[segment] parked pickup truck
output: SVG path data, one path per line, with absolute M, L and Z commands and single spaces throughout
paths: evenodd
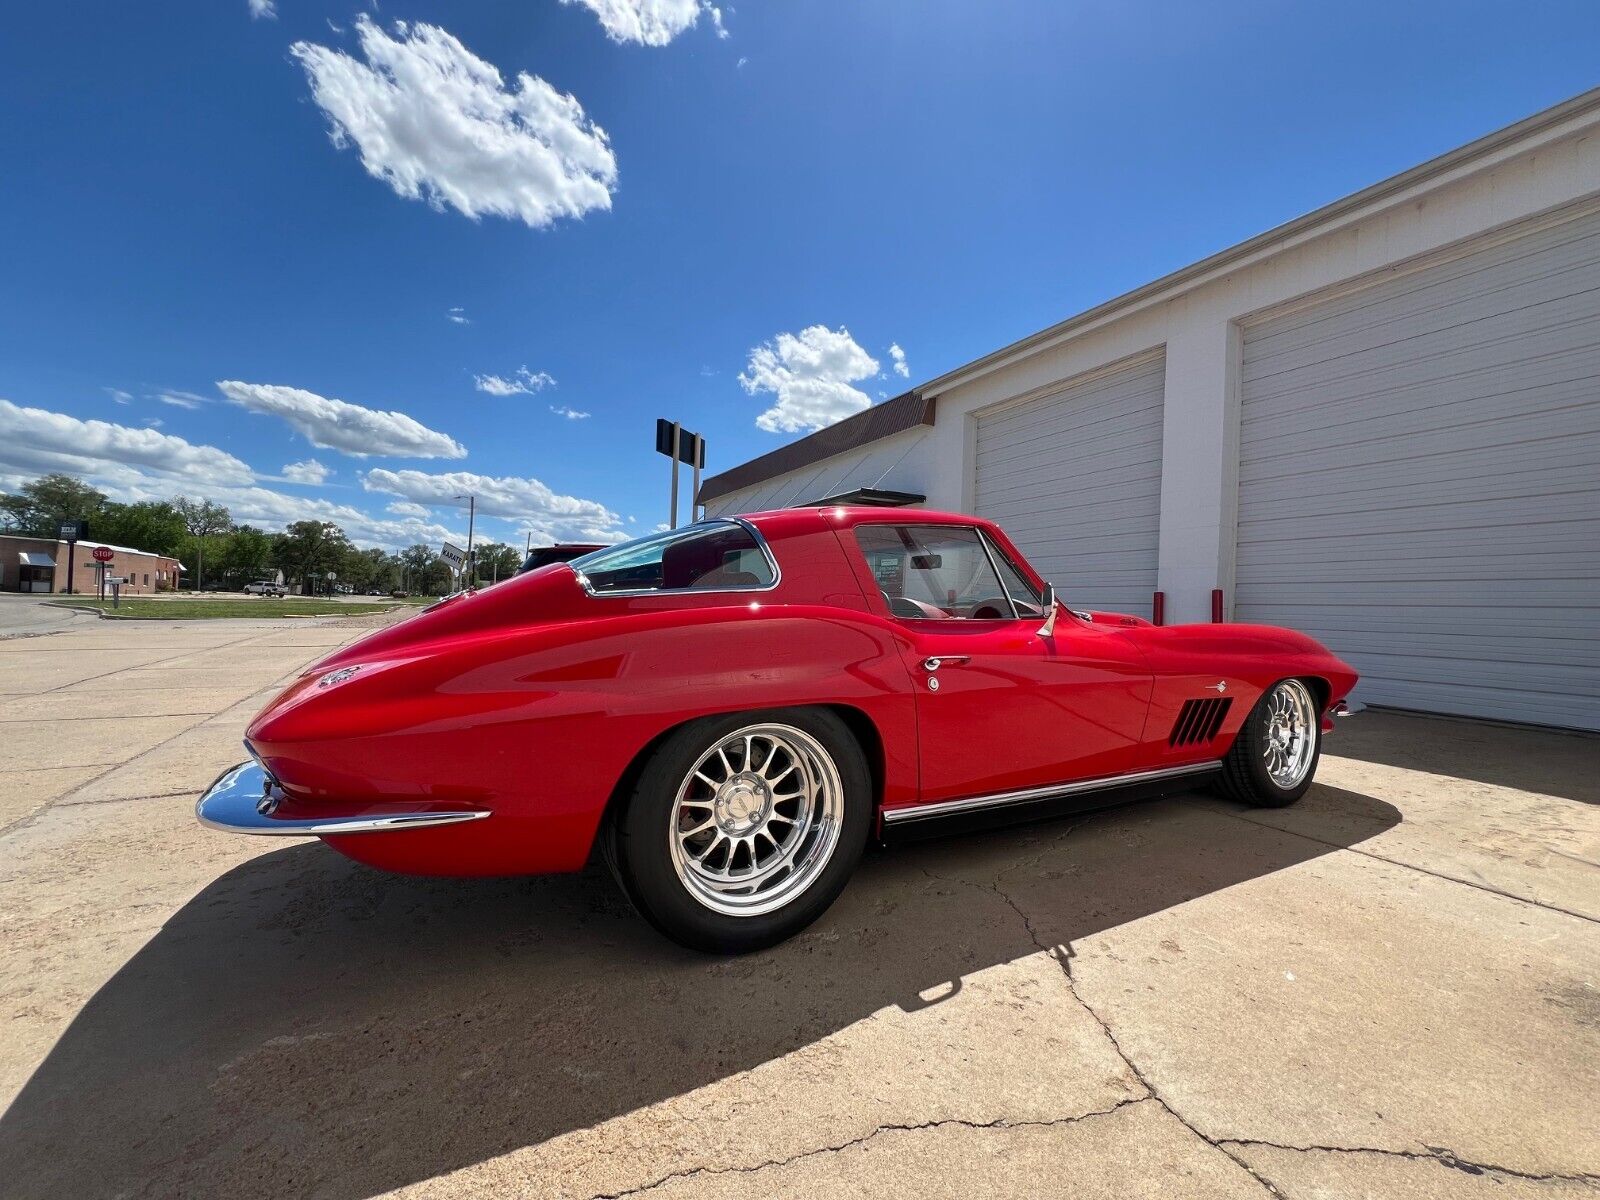
M 257 581 L 245 585 L 243 591 L 247 594 L 266 596 L 271 596 L 279 598 L 285 597 L 289 592 L 285 585 L 271 581 Z

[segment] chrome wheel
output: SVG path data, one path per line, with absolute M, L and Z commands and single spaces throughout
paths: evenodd
M 839 841 L 843 811 L 843 786 L 834 760 L 818 741 L 797 727 L 760 723 L 728 733 L 700 757 L 678 787 L 672 811 L 669 845 L 674 869 L 688 893 L 705 908 L 728 916 L 753 916 L 773 912 L 804 892 L 825 869 Z
M 1300 680 L 1286 680 L 1276 685 L 1269 694 L 1266 706 L 1266 724 L 1263 753 L 1266 770 L 1274 785 L 1286 791 L 1296 788 L 1305 778 L 1315 755 L 1317 727 L 1317 709 L 1308 688 Z

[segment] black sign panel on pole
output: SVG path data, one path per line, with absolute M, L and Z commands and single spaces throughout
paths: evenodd
M 680 428 L 679 427 L 677 457 L 683 464 L 704 468 L 704 437 Z M 663 419 L 658 419 L 656 429 L 656 451 L 668 457 L 673 457 L 673 437 L 674 423 Z
M 74 589 L 75 559 L 76 543 L 87 536 L 87 521 L 62 521 L 58 528 L 59 540 L 65 541 L 69 548 L 66 585 L 65 592 L 72 595 Z

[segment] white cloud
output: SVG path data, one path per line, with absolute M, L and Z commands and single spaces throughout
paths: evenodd
M 309 459 L 304 461 L 286 464 L 282 467 L 281 474 L 288 482 L 311 485 L 322 485 L 333 473 L 330 468 L 314 459 Z
M 206 398 L 189 392 L 176 390 L 164 390 L 152 394 L 153 398 L 164 404 L 189 410 L 193 410 L 208 402 Z
M 217 448 L 191 444 L 178 437 L 14 405 L 0 399 L 0 490 L 13 491 L 29 480 L 52 470 L 76 475 L 118 501 L 169 500 L 178 493 L 227 505 L 233 520 L 275 531 L 296 520 L 329 520 L 341 526 L 358 545 L 377 545 L 394 551 L 419 542 L 434 544 L 446 539 L 465 545 L 465 514 L 456 528 L 439 523 L 422 505 L 389 506 L 396 519 L 373 515 L 349 505 L 279 492 L 254 484 L 248 466 Z
M 892 344 L 889 348 L 889 354 L 893 362 L 893 369 L 896 374 L 904 378 L 909 378 L 910 372 L 904 350 L 897 344 Z
M 667 45 L 675 38 L 695 25 L 703 9 L 710 13 L 713 22 L 721 32 L 721 17 L 717 9 L 701 0 L 561 0 L 565 4 L 581 3 L 595 14 L 607 36 L 617 43 L 631 43 L 658 47 Z M 718 36 L 727 36 L 723 30 Z
M 446 539 L 465 545 L 466 520 L 457 529 L 435 521 L 411 516 L 400 519 L 386 519 L 348 505 L 315 498 L 286 495 L 263 487 L 235 488 L 185 489 L 186 494 L 214 500 L 227 506 L 234 521 L 275 531 L 293 522 L 303 520 L 331 521 L 341 527 L 358 546 L 378 546 L 395 551 L 419 542 L 436 545 Z M 122 490 L 121 499 L 170 499 L 170 492 L 138 488 Z
M 565 417 L 570 420 L 581 420 L 588 419 L 592 414 L 588 412 L 576 410 L 565 406 L 553 406 L 549 410 L 554 414 Z
M 464 325 L 471 324 L 471 320 L 464 315 L 464 309 L 460 306 L 455 306 L 448 309 L 446 314 L 447 320 L 453 323 Z
M 425 519 L 431 516 L 430 510 L 425 506 L 407 501 L 396 501 L 386 505 L 386 511 L 398 515 Z
M 276 19 L 277 15 L 275 5 L 275 0 L 248 0 L 248 7 L 252 19 Z
M 870 406 L 870 397 L 849 384 L 878 374 L 879 364 L 842 328 L 835 331 L 816 324 L 796 334 L 782 333 L 773 342 L 751 349 L 745 371 L 738 377 L 747 394 L 771 393 L 777 402 L 756 419 L 757 427 L 773 433 L 821 429 Z
M 535 76 L 520 72 L 509 89 L 496 67 L 471 53 L 455 37 L 437 26 L 396 22 L 392 37 L 362 14 L 355 25 L 365 63 L 348 54 L 310 42 L 296 42 L 290 50 L 307 72 L 313 98 L 329 118 L 335 145 L 355 144 L 367 173 L 388 183 L 400 197 L 423 200 L 440 211 L 447 205 L 474 219 L 486 214 L 517 219 L 534 228 L 596 209 L 609 210 L 618 167 L 605 131 L 591 121 L 577 100 Z
M 244 462 L 215 447 L 194 444 L 151 428 L 139 429 L 97 420 L 85 420 L 41 409 L 22 407 L 0 398 L 0 470 L 37 474 L 58 471 L 81 475 L 93 474 L 138 479 L 152 472 L 186 482 L 221 484 L 249 484 L 255 475 Z
M 531 394 L 556 385 L 556 380 L 546 372 L 531 373 L 526 366 L 522 366 L 509 378 L 491 374 L 474 376 L 474 385 L 477 390 L 491 395 L 503 397 L 519 394 Z
M 725 27 L 721 9 L 707 4 L 706 10 L 709 14 L 717 37 L 722 40 L 730 37 L 730 31 Z
M 125 405 L 130 404 L 133 398 L 131 393 L 121 389 L 107 387 L 103 389 L 114 402 L 120 405 Z
M 468 472 L 432 474 L 414 470 L 373 469 L 365 474 L 362 485 L 369 491 L 392 495 L 421 505 L 467 508 L 467 494 L 475 496 L 479 516 L 498 516 L 520 523 L 537 534 L 559 539 L 622 540 L 619 516 L 596 501 L 558 494 L 537 479 L 512 477 L 490 477 Z
M 742 56 L 736 61 L 736 68 L 742 69 L 749 61 L 748 57 Z
M 145 419 L 142 423 L 145 427 L 152 428 L 160 428 L 165 424 L 161 418 L 151 417 Z
M 280 417 L 319 448 L 337 450 L 356 458 L 377 455 L 425 458 L 465 458 L 467 449 L 447 435 L 428 428 L 404 413 L 371 409 L 289 386 L 218 380 L 217 387 L 231 402 L 253 412 Z

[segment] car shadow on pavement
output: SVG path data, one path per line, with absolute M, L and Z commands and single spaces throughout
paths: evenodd
M 1326 743 L 1326 753 L 1345 758 L 1467 780 L 1600 805 L 1600 734 L 1578 732 L 1368 709 L 1341 723 L 1337 737 Z
M 1181 797 L 1080 818 L 869 853 L 844 896 L 816 927 L 772 950 L 736 959 L 703 958 L 662 940 L 631 912 L 603 871 L 530 880 L 434 880 L 388 875 L 352 864 L 314 842 L 268 853 L 225 874 L 190 901 L 85 1005 L 0 1122 L 0 1174 L 7 1197 L 223 1195 L 364 1198 L 582 1129 L 777 1059 L 886 1009 L 928 1009 L 960 994 L 965 976 L 1061 945 L 1333 852 L 1336 846 L 1239 818 L 1227 807 Z M 1317 786 L 1302 804 L 1337 808 L 1351 845 L 1397 824 L 1397 810 L 1365 795 Z

